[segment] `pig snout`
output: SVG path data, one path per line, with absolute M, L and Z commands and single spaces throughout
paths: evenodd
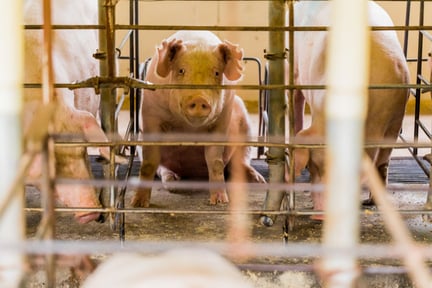
M 76 221 L 81 224 L 85 224 L 95 220 L 95 221 L 100 222 L 104 222 L 104 220 L 99 212 L 77 212 L 74 217 L 75 217 Z
M 56 185 L 57 199 L 67 207 L 88 208 L 98 208 L 102 207 L 95 189 L 88 187 L 69 185 Z M 88 223 L 94 220 L 99 220 L 101 216 L 101 212 L 83 211 L 78 211 L 74 213 L 75 220 L 82 224 Z
M 186 115 L 190 118 L 203 118 L 208 117 L 211 111 L 211 106 L 206 99 L 205 99 L 201 97 L 194 97 L 185 102 L 185 109 Z

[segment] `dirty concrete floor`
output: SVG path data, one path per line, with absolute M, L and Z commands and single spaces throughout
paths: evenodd
M 126 241 L 142 241 L 144 245 L 146 241 L 214 241 L 225 240 L 227 233 L 227 215 L 213 214 L 192 215 L 182 214 L 130 214 L 125 217 L 125 233 Z M 251 264 L 270 264 L 293 265 L 299 269 L 284 271 L 272 271 L 262 272 L 250 270 L 244 271 L 245 277 L 253 283 L 255 287 L 320 287 L 318 279 L 314 273 L 310 271 L 311 265 L 318 259 L 296 258 L 265 257 L 253 260 Z M 56 232 L 56 238 L 62 240 L 118 240 L 118 232 L 111 230 L 109 223 L 100 224 L 95 222 L 84 225 L 77 224 L 69 213 L 57 213 Z M 153 191 L 151 209 L 186 209 L 225 210 L 228 206 L 208 206 L 208 191 L 188 191 L 173 193 L 161 189 Z M 297 216 L 295 220 L 295 225 L 288 235 L 288 243 L 320 243 L 322 234 L 322 223 L 310 220 L 309 216 Z M 361 217 L 361 228 L 360 235 L 361 243 L 376 244 L 390 243 L 391 239 L 379 215 L 371 213 Z M 359 287 L 414 287 L 406 274 L 403 272 L 386 274 L 364 274 L 361 278 Z M 255 215 L 251 220 L 250 227 L 252 241 L 259 243 L 282 243 L 282 229 L 284 221 L 284 217 L 278 217 L 273 227 L 262 227 Z M 432 243 L 432 224 L 423 222 L 421 215 L 405 215 L 404 218 L 415 240 L 421 243 Z M 399 209 L 422 209 L 426 198 L 426 192 L 409 193 L 402 191 L 389 191 L 396 201 Z M 407 176 L 404 170 L 396 171 L 400 165 L 405 165 L 396 159 L 390 167 L 390 179 L 408 177 L 415 183 L 427 183 L 427 179 L 418 166 L 410 160 L 409 169 L 405 170 L 412 174 Z M 57 272 L 57 287 L 79 287 L 80 280 L 67 269 L 59 268 Z M 40 214 L 35 212 L 27 212 L 26 216 L 27 224 L 26 234 L 29 239 L 34 239 L 37 227 L 41 218 Z M 25 287 L 45 287 L 45 273 L 41 270 L 36 269 L 29 273 Z M 248 193 L 249 209 L 262 209 L 262 205 L 265 195 L 264 191 L 253 191 Z M 312 207 L 310 193 L 303 191 L 296 193 L 296 208 L 301 209 L 307 209 Z M 28 207 L 40 207 L 40 194 L 35 188 L 26 188 L 26 199 Z M 376 261 L 369 260 L 361 263 L 368 267 L 378 267 L 385 265 L 399 267 L 399 261 L 382 261 L 376 258 Z M 95 262 L 105 258 L 101 255 L 93 255 Z M 128 204 L 132 193 L 128 192 L 126 196 L 126 204 Z M 302 267 L 307 267 L 307 271 L 303 271 Z
M 223 241 L 227 234 L 227 215 L 209 214 L 198 215 L 176 214 L 132 214 L 125 217 L 125 233 L 126 241 L 152 241 Z M 84 225 L 77 224 L 69 213 L 57 213 L 56 238 L 63 240 L 113 240 L 118 239 L 118 231 L 112 231 L 108 223 L 99 224 L 95 222 Z M 151 209 L 182 209 L 225 210 L 228 206 L 208 206 L 208 191 L 188 191 L 173 193 L 161 189 L 153 191 Z M 283 272 L 278 271 L 267 272 L 245 271 L 246 276 L 258 287 L 320 287 L 314 273 L 295 271 Z M 288 235 L 288 243 L 319 243 L 322 235 L 322 223 L 310 220 L 308 216 L 298 216 L 295 220 L 295 225 Z M 361 216 L 361 225 L 360 238 L 362 243 L 377 244 L 389 243 L 391 239 L 385 228 L 382 220 L 379 215 L 371 213 L 367 216 Z M 253 217 L 250 226 L 253 241 L 257 243 L 263 242 L 270 243 L 282 243 L 282 237 L 283 217 L 278 217 L 273 227 L 264 227 L 260 225 L 257 217 Z M 374 274 L 363 276 L 362 280 L 369 287 L 412 287 L 410 281 L 405 274 L 392 274 L 381 277 Z M 432 224 L 424 223 L 420 215 L 403 216 L 415 240 L 422 243 L 432 243 Z M 398 191 L 389 191 L 396 200 L 400 209 L 421 209 L 425 201 L 425 192 L 410 193 Z M 287 259 L 271 257 L 265 257 L 258 259 L 254 259 L 254 264 L 297 265 L 301 267 L 307 264 L 313 264 L 316 259 L 293 258 Z M 27 235 L 31 240 L 35 235 L 36 229 L 41 218 L 40 213 L 27 213 Z M 249 193 L 249 209 L 262 209 L 262 205 L 265 196 L 264 192 L 255 191 Z M 307 209 L 313 207 L 309 192 L 297 192 L 296 197 L 297 209 Z M 34 189 L 27 189 L 26 199 L 28 207 L 40 207 L 40 193 Z M 65 272 L 65 276 L 59 276 L 59 280 L 63 281 L 60 287 L 79 287 L 78 280 Z M 35 283 L 44 282 L 40 272 L 30 277 L 28 287 L 45 287 Z M 399 261 L 368 261 L 364 265 L 375 267 L 384 264 L 399 266 Z M 126 193 L 126 204 L 130 201 L 131 193 Z M 393 170 L 391 172 L 393 177 L 397 176 Z M 393 286 L 396 283 L 404 286 Z M 410 163 L 413 169 L 418 169 Z M 299 286 L 293 283 L 303 283 Z M 395 161 L 399 164 L 400 160 Z

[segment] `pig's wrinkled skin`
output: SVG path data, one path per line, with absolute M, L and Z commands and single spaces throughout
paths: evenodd
M 367 118 L 365 124 L 365 136 L 366 142 L 373 142 L 385 140 L 396 140 L 401 129 L 405 108 L 409 93 L 408 89 L 377 89 L 369 91 L 367 111 Z M 409 84 L 409 74 L 405 58 L 395 31 L 377 31 L 371 32 L 370 79 L 370 85 L 401 84 Z M 301 85 L 326 85 L 325 71 L 327 32 L 295 32 L 294 65 L 295 83 Z M 296 121 L 300 124 L 296 124 L 297 133 L 296 138 L 300 141 L 307 141 L 315 138 L 323 141 L 325 133 L 325 107 L 324 102 L 326 90 L 302 90 L 295 93 L 295 101 Z M 330 5 L 326 2 L 306 1 L 295 4 L 295 26 L 329 26 Z M 296 149 L 294 153 L 295 159 L 295 172 L 297 176 L 307 164 L 311 174 L 312 183 L 321 183 L 324 179 L 324 150 Z M 386 181 L 390 155 L 392 148 L 374 148 L 366 151 L 374 162 L 383 180 Z M 392 20 L 382 8 L 373 2 L 369 2 L 369 25 L 374 26 L 393 26 Z M 310 127 L 302 130 L 304 100 L 310 105 L 312 120 Z M 324 201 L 322 193 L 313 193 L 314 210 L 322 210 Z
M 250 127 L 247 112 L 243 102 L 232 90 L 200 89 L 159 89 L 155 91 L 145 90 L 141 108 L 143 135 L 150 135 L 154 133 L 194 133 L 229 136 L 234 135 L 248 135 Z M 234 84 L 241 79 L 243 69 L 242 62 L 243 51 L 237 46 L 227 41 L 223 42 L 212 33 L 204 31 L 179 31 L 162 42 L 151 61 L 146 76 L 147 81 L 157 84 Z M 258 182 L 265 182 L 264 178 L 250 165 L 249 152 L 249 147 L 208 146 L 204 147 L 180 146 L 144 146 L 142 153 L 143 157 L 140 175 L 141 180 L 153 181 L 156 171 L 164 183 L 178 180 L 182 178 L 204 179 L 208 178 L 210 182 L 224 183 L 224 168 L 233 159 L 241 159 L 239 165 L 244 170 L 247 181 Z M 131 204 L 136 207 L 148 207 L 150 203 L 151 189 L 138 189 L 132 199 Z M 225 203 L 229 201 L 227 193 L 224 188 L 210 188 L 210 204 Z
M 98 72 L 98 62 L 92 56 L 98 46 L 97 30 L 58 30 L 53 33 L 53 53 L 52 51 L 54 79 L 55 83 L 70 83 L 96 76 Z M 107 141 L 106 137 L 95 118 L 99 105 L 99 96 L 95 94 L 94 90 L 89 88 L 73 90 L 65 89 L 55 89 L 55 97 L 56 107 L 53 118 L 53 133 L 60 133 L 84 135 L 87 140 L 96 141 Z M 52 10 L 53 24 L 97 24 L 97 0 L 81 1 L 58 0 L 52 2 Z M 56 163 L 56 175 L 60 178 L 87 179 L 93 178 L 90 167 L 86 148 L 55 148 Z M 41 30 L 25 30 L 25 68 L 24 83 L 42 83 L 42 69 L 41 56 L 43 52 L 43 39 Z M 97 192 L 93 187 L 81 185 L 56 185 L 55 194 L 60 203 L 68 207 L 79 207 L 92 208 L 101 207 Z M 34 111 L 42 102 L 42 89 L 24 89 L 24 114 L 23 125 L 24 133 L 31 122 L 38 120 L 33 118 Z M 25 0 L 24 13 L 25 24 L 42 24 L 42 0 Z M 75 217 L 79 223 L 87 223 L 100 217 L 100 213 L 92 212 L 76 212 Z M 39 155 L 31 168 L 29 174 L 30 180 L 41 176 L 41 159 Z M 109 157 L 109 150 L 105 148 L 99 150 L 103 156 Z
M 202 249 L 190 249 L 183 248 L 169 251 L 158 255 L 150 256 L 146 256 L 135 254 L 121 254 L 115 255 L 101 264 L 83 283 L 83 288 L 99 288 L 124 287 L 133 288 L 144 287 L 177 288 L 198 287 L 217 288 L 215 287 L 236 288 L 249 288 L 253 287 L 251 283 L 247 282 L 240 271 L 230 262 L 219 255 L 210 251 Z

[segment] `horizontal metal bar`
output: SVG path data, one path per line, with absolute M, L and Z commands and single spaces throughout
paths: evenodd
M 309 90 L 319 90 L 326 89 L 326 85 L 284 85 L 280 84 L 262 85 L 221 85 L 177 84 L 153 84 L 149 82 L 125 76 L 123 77 L 93 77 L 79 82 L 69 83 L 58 83 L 54 84 L 54 88 L 66 88 L 70 89 L 87 88 L 111 88 L 119 87 L 140 88 L 152 90 L 161 89 L 225 89 L 248 90 L 270 90 L 277 89 L 290 90 L 294 89 Z M 417 84 L 392 84 L 388 84 L 372 85 L 367 86 L 370 89 L 427 89 L 427 85 Z M 42 83 L 24 83 L 24 88 L 42 88 Z
M 327 31 L 329 27 L 323 26 L 272 26 L 274 27 L 266 26 L 227 26 L 205 25 L 141 25 L 117 24 L 113 26 L 115 30 L 143 30 L 141 31 L 150 30 L 160 30 L 167 31 L 188 30 L 231 31 L 254 32 L 283 31 Z M 371 31 L 385 31 L 389 30 L 394 31 L 413 31 L 432 30 L 432 26 L 428 25 L 414 26 L 394 25 L 396 26 L 370 26 Z M 52 26 L 52 30 L 85 30 L 106 29 L 105 25 L 75 25 L 57 24 Z M 28 24 L 23 26 L 25 30 L 40 30 L 43 26 L 39 24 Z
M 219 138 L 215 135 L 210 139 L 202 140 L 202 135 L 192 135 L 182 134 L 176 135 L 170 134 L 144 135 L 144 139 L 136 140 L 132 139 L 126 140 L 121 139 L 117 140 L 115 139 L 105 142 L 97 142 L 87 141 L 83 139 L 74 139 L 67 135 L 55 135 L 56 146 L 61 147 L 104 147 L 127 146 L 241 146 L 264 147 L 295 148 L 322 149 L 326 147 L 324 140 L 320 141 L 313 139 L 307 142 L 302 141 L 298 141 L 294 138 L 291 142 L 286 142 L 286 140 L 279 137 L 274 137 L 261 140 L 248 141 L 244 140 L 228 139 L 225 137 Z M 432 148 L 432 142 L 406 142 L 402 143 L 391 141 L 381 141 L 379 142 L 366 142 L 363 148 L 392 148 L 396 149 L 417 148 Z M 210 135 L 206 134 L 208 138 Z
M 99 254 L 127 253 L 130 252 L 134 253 L 151 254 L 162 252 L 180 247 L 190 247 L 208 249 L 229 257 L 232 252 L 232 247 L 228 241 L 209 241 L 205 242 L 199 241 L 128 241 L 127 245 L 121 245 L 119 241 L 109 240 L 99 241 L 79 240 L 81 241 L 53 240 L 27 240 L 27 241 L 8 243 L 0 243 L 0 251 L 18 251 L 30 254 L 44 254 L 71 255 L 88 254 L 92 255 Z M 289 243 L 285 244 L 273 241 L 271 242 L 248 242 L 245 246 L 245 252 L 251 256 L 262 257 L 266 256 L 279 257 L 317 258 L 322 256 L 325 253 L 334 253 L 334 255 L 345 254 L 353 254 L 362 259 L 398 259 L 406 252 L 403 247 L 392 244 L 360 244 L 353 250 L 349 250 L 342 248 L 324 249 L 322 245 L 317 243 Z M 421 245 L 419 244 L 417 248 L 419 253 L 421 253 L 429 260 L 432 256 L 432 246 Z M 241 249 L 241 246 L 237 245 L 235 249 Z

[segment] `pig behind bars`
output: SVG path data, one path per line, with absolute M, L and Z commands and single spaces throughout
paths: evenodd
M 250 128 L 248 117 L 243 101 L 237 96 L 233 90 L 221 89 L 158 89 L 154 91 L 144 90 L 141 108 L 143 136 L 159 133 L 184 133 L 232 136 L 239 135 L 248 136 Z M 238 46 L 226 41 L 222 42 L 217 36 L 210 32 L 202 31 L 179 31 L 162 42 L 152 59 L 147 72 L 145 80 L 155 84 L 176 84 L 209 85 L 234 84 L 241 79 L 243 70 L 242 61 L 243 52 Z M 207 146 L 203 147 L 191 146 L 143 146 L 142 161 L 140 176 L 141 180 L 153 180 L 155 175 L 156 171 L 164 183 L 178 180 L 182 178 L 197 179 L 208 178 L 210 182 L 224 183 L 224 168 L 233 159 L 241 159 L 241 166 L 245 173 L 247 180 L 255 182 L 265 182 L 264 178 L 250 165 L 249 152 L 249 147 L 219 146 Z M 138 189 L 132 199 L 132 205 L 136 207 L 148 207 L 150 203 L 151 189 Z M 228 196 L 224 188 L 210 188 L 210 204 L 225 203 L 229 201 Z M 234 153 L 238 153 L 239 157 L 235 157 Z
M 365 142 L 377 142 L 385 140 L 396 140 L 401 129 L 405 108 L 409 93 L 407 88 L 401 89 L 370 89 L 368 97 L 367 114 L 365 125 Z M 370 34 L 371 45 L 370 64 L 370 85 L 401 84 L 409 84 L 409 74 L 405 58 L 395 31 L 375 31 Z M 326 59 L 327 32 L 316 32 L 306 31 L 295 33 L 294 52 L 294 71 L 295 83 L 299 85 L 326 85 L 325 65 Z M 313 139 L 323 139 L 325 134 L 325 107 L 324 102 L 326 90 L 301 90 L 295 94 L 295 110 L 303 109 L 305 101 L 310 105 L 312 119 L 310 127 L 303 129 L 299 126 L 296 138 L 300 141 L 309 141 Z M 328 26 L 330 22 L 330 5 L 325 2 L 306 2 L 295 3 L 295 26 Z M 294 149 L 296 176 L 307 165 L 311 174 L 311 179 L 313 183 L 323 182 L 324 172 L 324 150 Z M 372 148 L 365 151 L 373 161 L 384 181 L 387 179 L 387 171 L 392 148 Z M 380 6 L 370 1 L 368 5 L 369 25 L 374 26 L 393 26 L 391 18 Z M 312 193 L 314 209 L 319 210 L 323 209 L 323 196 L 319 193 Z M 295 120 L 301 124 L 303 115 L 298 113 Z
M 198 287 L 202 287 L 211 288 L 215 287 L 238 288 L 249 288 L 253 287 L 233 264 L 218 254 L 204 249 L 181 248 L 172 250 L 153 256 L 147 256 L 135 254 L 119 254 L 113 256 L 101 264 L 83 283 L 83 288 L 97 288 L 126 287 L 130 288 L 137 287 L 183 288 Z
M 98 63 L 92 56 L 98 46 L 97 30 L 55 30 L 53 34 L 53 49 L 52 54 L 54 79 L 55 83 L 70 83 L 98 75 Z M 97 122 L 96 117 L 99 105 L 99 97 L 92 88 L 75 90 L 63 89 L 55 89 L 55 99 L 56 107 L 52 121 L 54 133 L 78 134 L 84 135 L 87 140 L 105 141 L 106 137 Z M 58 0 L 52 2 L 52 12 L 53 24 L 97 24 L 98 7 L 96 0 L 79 0 L 75 1 L 63 0 Z M 89 179 L 93 177 L 90 167 L 86 148 L 65 148 L 55 147 L 56 175 L 61 178 Z M 41 30 L 25 30 L 25 68 L 24 83 L 42 83 L 42 65 L 41 56 L 43 52 L 43 35 Z M 56 185 L 55 194 L 60 203 L 70 207 L 82 207 L 93 208 L 101 206 L 96 190 L 92 187 L 81 185 Z M 25 133 L 30 123 L 38 120 L 33 118 L 35 110 L 42 102 L 42 89 L 24 89 L 24 115 L 23 124 Z M 42 0 L 25 0 L 24 15 L 25 24 L 42 24 Z M 92 212 L 75 212 L 75 218 L 81 223 L 87 223 L 100 217 L 100 213 Z M 37 157 L 29 173 L 30 179 L 39 177 L 41 173 L 41 158 Z M 107 155 L 107 148 L 102 148 L 102 155 Z

